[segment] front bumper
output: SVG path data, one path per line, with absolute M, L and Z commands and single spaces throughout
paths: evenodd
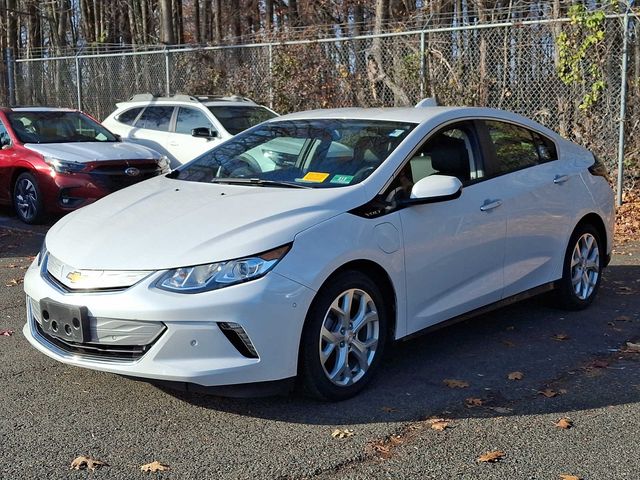
M 296 376 L 298 349 L 304 319 L 315 292 L 274 272 L 258 280 L 213 291 L 190 295 L 167 292 L 152 287 L 160 274 L 153 274 L 135 285 L 121 291 L 84 293 L 62 291 L 42 276 L 35 262 L 27 271 L 24 283 L 27 296 L 27 322 L 23 330 L 25 337 L 36 349 L 54 359 L 67 364 L 133 377 L 174 382 L 185 382 L 205 386 L 222 386 L 279 380 Z M 137 358 L 119 358 L 69 350 L 52 341 L 38 327 L 32 306 L 46 298 L 69 305 L 86 306 L 92 318 L 105 318 L 126 321 L 162 323 L 165 327 L 161 335 Z M 221 329 L 221 324 L 239 324 L 247 334 L 257 353 L 257 358 L 249 358 L 236 348 Z

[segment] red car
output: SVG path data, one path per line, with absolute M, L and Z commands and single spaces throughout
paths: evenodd
M 124 142 L 89 116 L 79 111 L 66 109 L 30 107 L 26 108 L 0 108 L 0 204 L 13 205 L 18 217 L 26 223 L 38 223 L 49 213 L 64 213 L 84 206 L 112 192 L 151 177 L 169 171 L 169 162 L 167 158 L 146 147 Z

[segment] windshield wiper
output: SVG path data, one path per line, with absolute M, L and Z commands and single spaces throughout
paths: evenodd
M 229 184 L 254 185 L 259 186 L 269 186 L 291 188 L 313 188 L 309 186 L 292 182 L 269 180 L 265 180 L 257 178 L 214 178 L 210 183 Z

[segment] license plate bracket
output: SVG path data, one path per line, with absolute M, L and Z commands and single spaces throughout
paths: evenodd
M 41 326 L 45 333 L 65 341 L 77 343 L 83 343 L 87 341 L 89 332 L 88 311 L 87 307 L 63 304 L 47 298 L 40 300 Z

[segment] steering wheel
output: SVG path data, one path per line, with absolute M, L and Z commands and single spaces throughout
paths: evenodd
M 371 166 L 367 166 L 360 168 L 355 174 L 351 183 L 357 183 L 367 178 L 375 169 L 375 167 Z

